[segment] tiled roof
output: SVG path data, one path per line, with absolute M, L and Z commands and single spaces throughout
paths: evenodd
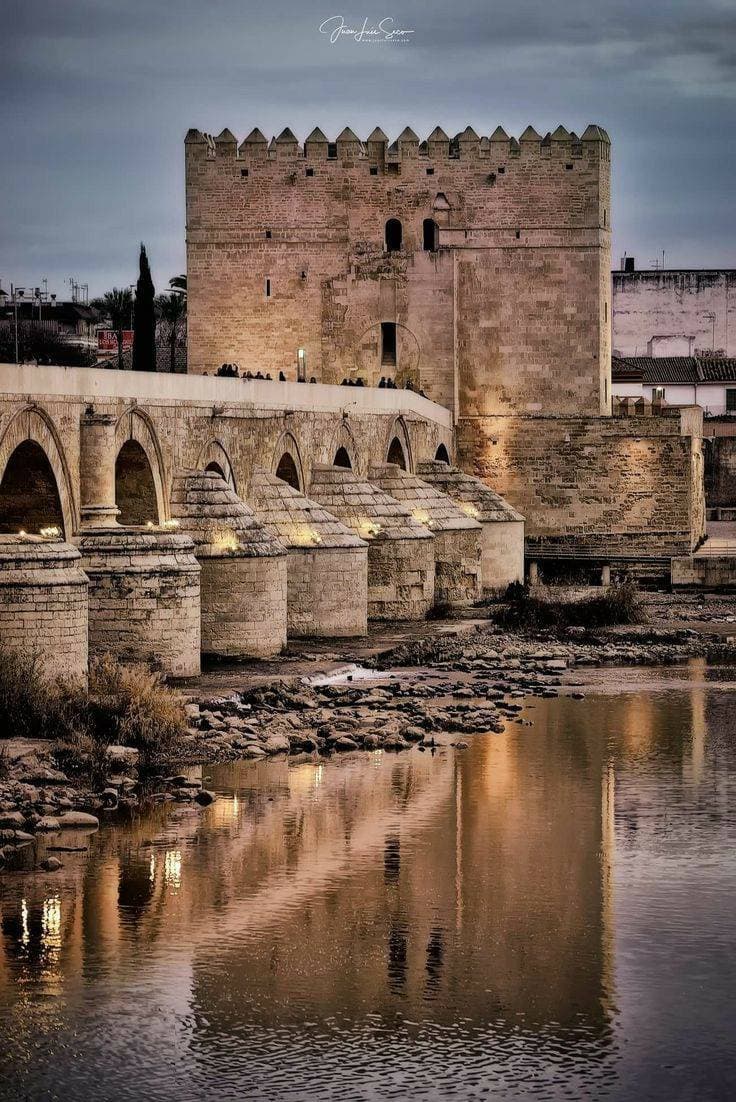
M 438 460 L 418 464 L 418 473 L 424 480 L 451 497 L 459 503 L 459 507 L 465 510 L 480 522 L 523 522 L 523 516 L 480 479 Z
M 259 521 L 251 510 L 218 474 L 207 471 L 181 471 L 174 477 L 171 494 L 171 517 L 178 522 L 179 531 L 193 539 L 196 555 L 204 557 L 271 557 L 285 554 L 285 548 Z
M 313 470 L 312 480 L 309 489 L 310 497 L 325 507 L 358 535 L 369 542 L 376 540 L 415 539 L 432 538 L 431 531 L 413 517 L 411 510 L 370 482 L 362 479 L 351 470 L 346 468 L 316 465 Z
M 257 467 L 253 470 L 248 497 L 260 522 L 288 548 L 331 548 L 364 546 L 364 542 L 349 528 L 319 504 L 311 500 L 266 469 Z
M 461 510 L 449 496 L 419 477 L 404 470 L 396 464 L 387 463 L 373 466 L 369 470 L 369 479 L 409 509 L 416 519 L 433 531 L 446 531 L 479 528 L 478 523 L 468 513 Z
M 698 382 L 698 362 L 695 357 L 622 357 L 612 359 L 612 382 L 623 382 L 639 380 L 646 385 L 679 384 L 691 385 Z
M 712 358 L 699 358 L 698 363 L 701 382 L 719 382 L 736 383 L 736 358 Z

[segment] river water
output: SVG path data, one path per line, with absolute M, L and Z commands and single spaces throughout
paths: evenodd
M 204 768 L 203 777 L 220 798 L 203 812 L 160 806 L 130 824 L 104 827 L 87 841 L 89 852 L 64 854 L 64 870 L 55 874 L 11 874 L 0 880 L 1 1097 L 10 1099 L 147 1100 L 601 1099 L 710 1100 L 736 1097 L 736 671 L 708 669 L 697 661 L 685 669 L 590 672 L 585 699 L 532 700 L 505 733 L 473 737 L 466 751 L 358 754 L 319 764 L 249 763 Z

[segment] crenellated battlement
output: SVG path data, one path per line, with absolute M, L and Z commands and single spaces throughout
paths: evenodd
M 517 137 L 508 135 L 500 125 L 488 136 L 479 136 L 470 126 L 450 138 L 438 125 L 423 141 L 407 126 L 393 141 L 377 126 L 364 141 L 347 126 L 331 141 L 318 126 L 301 143 L 288 126 L 270 140 L 256 127 L 239 143 L 232 131 L 225 127 L 217 136 L 194 129 L 188 131 L 184 142 L 191 155 L 213 160 L 223 156 L 251 162 L 290 161 L 340 163 L 363 161 L 379 166 L 419 160 L 436 161 L 501 161 L 521 157 L 596 158 L 603 161 L 610 161 L 610 139 L 605 129 L 590 123 L 579 136 L 561 125 L 542 136 L 530 125 Z

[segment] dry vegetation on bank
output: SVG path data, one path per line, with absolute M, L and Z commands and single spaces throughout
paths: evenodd
M 555 598 L 553 590 L 532 594 L 528 588 L 517 583 L 509 587 L 506 596 L 507 603 L 492 615 L 493 621 L 506 630 L 533 631 L 539 629 L 564 629 L 572 627 L 597 628 L 644 623 L 646 619 L 645 609 L 638 589 L 632 581 L 626 581 L 607 587 L 603 593 L 576 598 Z
M 0 651 L 0 731 L 5 738 L 48 739 L 59 741 L 56 757 L 60 766 L 68 772 L 93 773 L 103 768 L 108 745 L 124 745 L 138 750 L 142 764 L 149 765 L 171 757 L 187 726 L 183 705 L 177 695 L 164 684 L 159 676 L 141 665 L 123 665 L 108 655 L 90 662 L 89 687 L 47 679 L 38 656 L 22 656 Z

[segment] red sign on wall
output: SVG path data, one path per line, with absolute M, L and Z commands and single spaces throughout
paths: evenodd
M 98 340 L 98 352 L 112 352 L 116 353 L 118 349 L 117 336 L 115 330 L 98 330 L 97 336 Z M 131 350 L 133 343 L 133 330 L 122 330 L 122 345 L 123 351 Z

